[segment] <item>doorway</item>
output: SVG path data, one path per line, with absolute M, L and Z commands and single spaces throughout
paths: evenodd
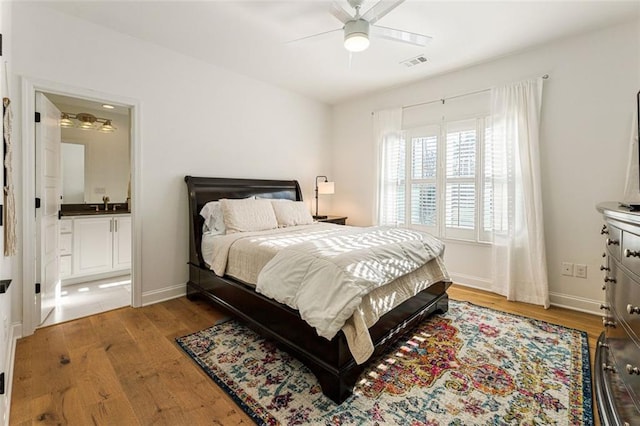
M 41 93 L 57 108 L 56 113 L 59 117 L 60 149 L 57 150 L 61 182 L 59 187 L 60 199 L 58 221 L 59 228 L 58 271 L 59 287 L 55 293 L 51 311 L 41 302 L 41 326 L 50 325 L 102 312 L 108 310 L 131 305 L 131 251 L 130 178 L 131 174 L 130 111 L 128 107 L 49 93 Z M 41 301 L 45 300 L 45 290 L 41 284 Z M 36 133 L 36 145 L 40 141 Z
M 97 243 L 82 232 L 83 238 L 63 237 L 62 241 L 71 239 L 74 252 L 77 243 L 79 252 L 84 254 L 79 261 L 85 268 L 75 268 L 71 262 L 71 276 L 62 277 L 59 281 L 60 297 L 68 285 L 86 292 L 86 288 L 113 289 L 119 287 L 131 286 L 126 305 L 141 306 L 140 271 L 140 256 L 141 221 L 137 214 L 137 200 L 141 195 L 138 188 L 140 164 L 139 102 L 135 100 L 45 81 L 38 81 L 25 78 L 23 82 L 23 112 L 25 117 L 36 116 L 36 93 L 43 93 L 52 98 L 58 103 L 63 99 L 61 112 L 71 112 L 76 120 L 91 106 L 101 108 L 104 103 L 119 108 L 128 116 L 128 124 L 120 128 L 112 121 L 107 124 L 108 114 L 98 110 L 90 113 L 96 120 L 90 119 L 95 129 L 86 131 L 94 140 L 101 132 L 94 130 L 100 125 L 109 124 L 127 136 L 127 148 L 130 172 L 125 184 L 113 192 L 113 196 L 106 192 L 118 186 L 114 183 L 96 184 L 91 176 L 84 177 L 94 184 L 88 190 L 87 197 L 80 206 L 101 209 L 100 219 L 81 224 L 89 231 L 104 228 L 105 208 L 109 208 L 107 226 L 129 231 L 120 233 L 120 250 L 114 255 L 110 253 L 110 270 L 101 269 L 95 261 L 104 252 L 91 251 L 91 244 L 100 247 L 106 240 Z M 38 295 L 34 298 L 29 285 L 37 284 L 39 263 L 37 237 L 38 228 L 36 220 L 23 220 L 23 336 L 30 335 L 41 323 L 39 307 L 37 303 Z M 23 120 L 22 126 L 24 142 L 23 149 L 23 218 L 34 218 L 38 216 L 35 183 L 36 165 L 33 160 L 36 156 L 36 127 L 32 121 Z M 105 302 L 100 304 L 103 310 L 113 309 L 116 305 Z M 81 141 L 69 136 L 72 145 L 82 145 Z M 63 260 L 60 264 L 63 274 L 68 266 Z M 112 249 L 115 240 L 113 236 L 109 240 Z M 62 207 L 66 203 L 63 199 L 58 201 Z M 69 218 L 62 215 L 60 223 Z M 92 285 L 78 285 L 92 281 Z M 130 193 L 129 203 L 125 200 Z M 36 294 L 39 286 L 35 285 Z M 103 159 L 105 155 L 97 155 Z M 79 124 L 86 120 L 80 119 Z

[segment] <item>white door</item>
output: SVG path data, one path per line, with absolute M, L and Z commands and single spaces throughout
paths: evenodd
M 58 213 L 60 206 L 61 189 L 60 158 L 61 134 L 59 124 L 61 113 L 55 105 L 40 92 L 36 92 L 36 110 L 40 115 L 40 122 L 35 124 L 36 148 L 35 167 L 36 171 L 35 182 L 36 186 L 35 190 L 36 198 L 40 198 L 40 208 L 36 210 L 36 282 L 40 284 L 40 294 L 36 295 L 36 306 L 40 311 L 40 324 L 44 321 L 55 306 L 55 297 L 60 288 L 59 265 L 59 246 Z

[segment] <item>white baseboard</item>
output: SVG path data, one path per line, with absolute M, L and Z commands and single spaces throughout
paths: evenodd
M 142 306 L 145 306 L 157 303 L 176 298 L 186 295 L 186 284 L 180 284 L 172 286 L 161 289 L 144 292 L 142 294 Z
M 462 274 L 450 273 L 451 280 L 455 283 L 463 286 L 486 291 L 491 291 L 491 281 L 483 278 L 475 277 Z
M 603 301 L 589 299 L 576 296 L 559 293 L 549 293 L 550 301 L 551 305 L 568 309 L 587 313 L 600 316 L 602 315 L 602 311 L 600 309 L 600 305 Z
M 601 301 L 594 300 L 566 294 L 549 292 L 550 304 L 554 306 L 587 313 L 595 315 L 602 315 L 600 308 Z M 459 274 L 451 273 L 451 278 L 453 282 L 462 286 L 492 292 L 491 286 L 491 282 L 485 279 Z
M 22 323 L 15 323 L 10 326 L 8 354 L 6 358 L 7 362 L 7 370 L 5 373 L 5 392 L 6 402 L 5 417 L 2 423 L 4 426 L 8 426 L 9 424 L 11 402 L 13 375 L 15 360 L 15 356 L 17 340 L 22 336 Z

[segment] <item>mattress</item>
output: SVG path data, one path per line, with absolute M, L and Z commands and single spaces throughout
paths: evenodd
M 282 248 L 333 235 L 345 226 L 325 223 L 238 234 L 222 235 L 203 234 L 202 253 L 206 263 L 216 274 L 228 276 L 252 286 L 256 285 L 260 272 Z M 365 295 L 352 316 L 342 326 L 347 342 L 356 362 L 362 363 L 370 357 L 374 349 L 368 330 L 384 314 L 431 285 L 437 282 L 450 279 L 441 257 L 437 257 L 417 269 L 387 284 L 377 288 Z

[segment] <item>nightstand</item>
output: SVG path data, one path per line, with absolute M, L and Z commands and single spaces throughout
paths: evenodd
M 327 216 L 327 218 L 321 219 L 315 219 L 319 222 L 334 223 L 334 224 L 345 225 L 346 223 L 347 217 L 343 216 Z

